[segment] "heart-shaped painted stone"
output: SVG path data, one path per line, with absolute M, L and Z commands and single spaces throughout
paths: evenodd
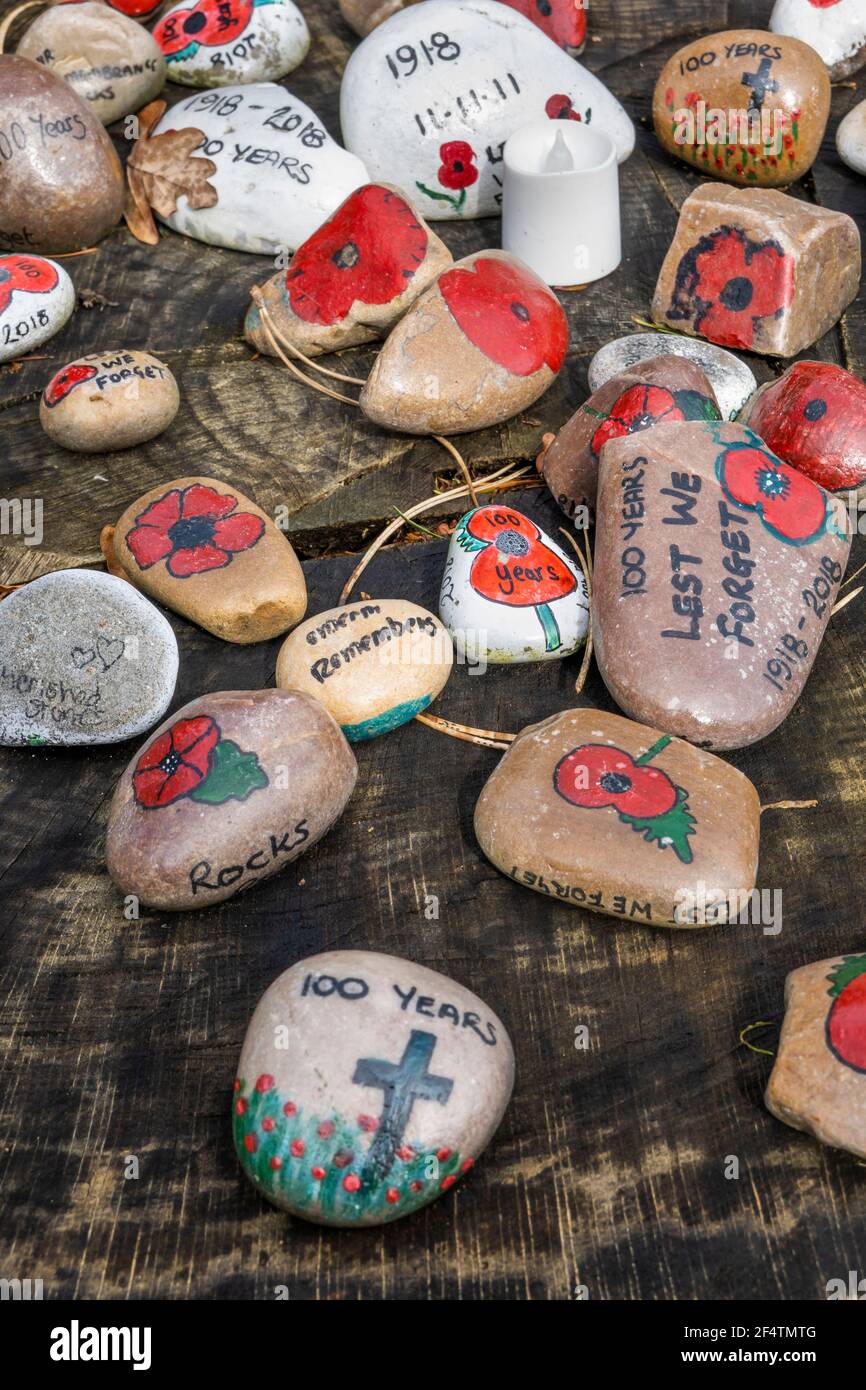
M 866 383 L 831 362 L 797 361 L 780 378 L 763 386 L 747 405 L 740 417 L 780 458 L 831 492 L 855 492 L 866 486 Z
M 396 188 L 370 183 L 353 192 L 295 253 L 287 270 L 277 272 L 260 288 L 267 320 L 255 302 L 246 315 L 245 336 L 260 351 L 275 356 L 274 329 L 309 357 L 382 338 L 452 260 L 451 253 Z
M 568 344 L 568 323 L 557 297 L 523 263 L 502 251 L 483 251 L 457 262 L 418 300 L 390 334 L 361 393 L 360 404 L 366 415 L 376 423 L 413 434 L 455 434 L 497 424 L 527 408 L 548 389 L 563 364 Z
M 212 89 L 230 84 L 275 81 L 289 73 L 303 61 L 310 47 L 310 34 L 304 17 L 292 0 L 184 0 L 166 11 L 153 29 L 154 37 L 164 55 L 170 80 L 186 85 Z

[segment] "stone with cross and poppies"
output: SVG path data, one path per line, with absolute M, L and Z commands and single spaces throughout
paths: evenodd
M 269 987 L 254 1012 L 243 1046 L 232 1096 L 232 1122 L 236 1150 L 243 1170 L 261 1194 L 277 1206 L 317 1223 L 345 1226 L 381 1224 L 411 1213 L 446 1192 L 469 1172 L 497 1129 L 510 1097 L 514 1075 L 513 1049 L 504 1025 L 483 1001 L 457 982 L 427 968 L 393 956 L 352 950 L 328 952 L 296 962 Z

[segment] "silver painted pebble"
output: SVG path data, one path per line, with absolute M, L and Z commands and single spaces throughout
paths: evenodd
M 757 387 L 756 378 L 748 366 L 731 353 L 710 343 L 675 334 L 643 333 L 623 337 L 605 344 L 594 356 L 589 364 L 588 377 L 590 392 L 594 393 L 608 380 L 640 363 L 661 355 L 677 355 L 695 363 L 705 374 L 713 387 L 723 419 L 733 419 Z

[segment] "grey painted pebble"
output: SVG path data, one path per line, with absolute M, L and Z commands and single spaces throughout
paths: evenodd
M 48 574 L 14 591 L 0 605 L 0 745 L 69 745 L 113 743 L 141 734 L 162 719 L 174 693 L 178 667 L 178 650 L 173 630 L 161 612 L 124 580 L 102 573 L 76 569 Z
M 839 125 L 836 136 L 836 143 L 838 152 L 843 161 L 856 172 L 866 175 L 866 99 L 852 109 Z
M 0 363 L 22 356 L 54 336 L 68 321 L 75 307 L 75 292 L 67 272 L 55 261 L 24 253 L 0 255 Z
M 609 379 L 644 361 L 662 355 L 681 356 L 698 365 L 708 378 L 714 390 L 723 419 L 733 419 L 757 387 L 757 381 L 750 368 L 731 353 L 708 342 L 691 339 L 681 335 L 651 332 L 626 336 L 607 343 L 592 358 L 588 371 L 589 390 L 594 393 Z

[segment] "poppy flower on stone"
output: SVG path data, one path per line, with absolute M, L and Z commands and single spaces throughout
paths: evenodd
M 585 119 L 582 114 L 574 109 L 572 99 L 564 94 L 555 94 L 548 98 L 545 104 L 545 112 L 548 118 L 554 120 L 570 120 L 581 122 Z M 588 124 L 592 116 L 589 108 L 586 113 L 586 120 Z
M 20 290 L 29 293 L 48 293 L 57 286 L 58 274 L 56 267 L 44 259 L 20 255 L 0 256 L 0 315 L 6 310 L 15 291 Z
M 568 347 L 568 327 L 565 314 L 558 300 L 541 280 L 525 268 L 497 258 L 480 256 L 469 267 L 457 266 L 439 276 L 438 288 L 450 312 L 469 341 L 488 358 L 515 375 L 528 378 L 546 365 L 553 374 L 559 373 Z
M 560 47 L 575 53 L 585 45 L 587 24 L 586 0 L 503 0 L 511 7 L 529 19 Z
M 45 405 L 50 408 L 54 408 L 69 395 L 71 391 L 84 382 L 92 380 L 97 374 L 97 369 L 93 365 L 81 363 L 73 363 L 62 369 L 50 380 L 43 393 L 43 400 Z
M 256 3 L 262 0 L 198 0 L 197 4 L 187 9 L 174 11 L 165 16 L 154 28 L 153 35 L 168 62 L 184 60 L 193 56 L 201 46 L 215 47 L 232 42 L 241 36 L 248 27 Z
M 236 512 L 237 498 L 201 484 L 193 484 L 182 490 L 175 488 L 154 501 L 135 520 L 135 526 L 125 535 L 126 544 L 140 569 L 146 570 L 165 559 L 168 574 L 179 580 L 227 566 L 236 555 L 255 546 L 265 532 L 264 519 L 251 513 Z
M 716 474 L 729 499 L 735 504 L 757 512 L 765 526 L 781 540 L 794 545 L 808 544 L 823 534 L 826 529 L 829 515 L 829 500 L 824 490 L 808 477 L 783 462 L 763 446 L 757 435 L 751 434 L 751 442 L 727 446 L 716 461 Z
M 689 390 L 673 391 L 657 386 L 638 384 L 624 391 L 612 405 L 593 436 L 591 443 L 592 452 L 598 457 L 605 443 L 612 439 L 622 437 L 660 423 L 682 422 L 687 420 L 720 419 L 720 413 L 711 399 L 699 392 Z M 592 415 L 600 414 L 587 403 L 582 409 Z
M 866 384 L 838 365 L 823 362 L 799 361 L 759 394 L 749 412 L 748 424 L 774 454 L 831 492 L 861 488 L 866 481 Z
M 784 253 L 780 245 L 772 240 L 754 242 L 740 228 L 722 227 L 698 241 L 682 258 L 677 269 L 671 307 L 668 316 L 672 320 L 690 320 L 696 332 L 720 346 L 751 349 L 761 318 L 779 318 L 790 305 L 794 287 L 794 259 Z
M 219 739 L 219 728 L 212 718 L 203 715 L 178 722 L 156 739 L 139 758 L 132 779 L 136 802 L 146 808 L 163 807 L 189 795 L 207 777 L 212 753 Z
M 439 151 L 440 165 L 437 176 L 438 181 L 443 188 L 452 190 L 452 193 L 444 193 L 429 188 L 421 182 L 416 182 L 416 187 L 428 197 L 434 200 L 446 202 L 457 212 L 461 211 L 466 201 L 466 190 L 477 182 L 480 173 L 475 165 L 476 155 L 470 144 L 464 141 L 450 141 L 442 144 Z
M 319 229 L 297 250 L 286 273 L 286 288 L 293 313 L 310 324 L 333 325 L 344 319 L 357 301 L 366 305 L 384 305 L 403 294 L 427 254 L 428 236 L 408 202 L 386 188 L 371 183 L 355 191 Z

